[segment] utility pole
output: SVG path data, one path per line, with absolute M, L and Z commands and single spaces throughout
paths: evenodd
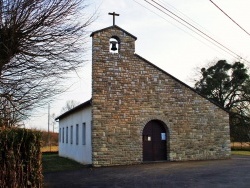
M 49 130 L 50 124 L 50 103 L 48 103 L 48 143 L 50 147 L 50 151 L 51 151 L 50 138 L 50 128 Z
M 49 130 L 50 120 L 50 104 L 48 102 L 48 132 L 49 134 Z

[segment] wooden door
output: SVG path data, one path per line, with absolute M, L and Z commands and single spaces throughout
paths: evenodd
M 144 128 L 143 133 L 143 161 L 158 161 L 165 160 L 167 159 L 166 154 L 166 131 L 163 125 L 158 121 L 149 121 Z

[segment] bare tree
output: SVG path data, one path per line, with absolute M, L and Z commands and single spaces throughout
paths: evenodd
M 75 71 L 84 62 L 82 54 L 85 52 L 84 44 L 86 35 L 86 28 L 93 20 L 93 16 L 85 17 L 83 11 L 86 9 L 85 0 L 0 0 L 0 120 L 0 126 L 12 126 L 27 116 L 32 109 L 47 102 L 53 96 L 62 92 L 61 82 L 70 71 Z
M 66 103 L 64 107 L 62 107 L 61 112 L 62 113 L 66 112 L 72 109 L 80 104 L 80 102 L 72 100 L 68 100 L 67 102 L 66 100 Z

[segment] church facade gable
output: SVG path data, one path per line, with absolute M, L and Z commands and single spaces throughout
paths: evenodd
M 169 161 L 192 160 L 221 159 L 230 157 L 229 117 L 228 113 L 201 96 L 189 87 L 135 54 L 135 37 L 117 26 L 113 26 L 96 32 L 91 35 L 93 44 L 92 55 L 93 62 L 92 69 L 92 160 L 93 166 L 101 166 L 135 164 L 140 163 L 148 159 L 160 159 L 161 154 L 155 152 L 155 148 L 165 142 L 164 154 Z M 119 41 L 118 52 L 114 54 L 110 49 L 110 40 L 113 36 Z M 159 131 L 159 142 L 154 144 L 152 140 L 156 140 L 153 133 Z

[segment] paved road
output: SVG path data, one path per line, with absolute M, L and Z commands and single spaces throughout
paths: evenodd
M 84 187 L 92 187 L 127 188 L 136 187 L 150 188 L 152 187 L 156 188 L 160 187 L 169 188 L 187 187 L 196 188 L 215 188 L 219 187 L 226 188 L 250 188 L 250 156 L 234 156 L 229 160 L 221 160 L 178 162 L 155 163 L 127 166 L 108 167 L 98 168 L 85 168 L 77 171 L 55 172 L 47 173 L 44 175 L 45 183 L 45 187 L 58 187 L 62 188 L 64 187 L 71 188 L 75 187 L 79 188 Z

